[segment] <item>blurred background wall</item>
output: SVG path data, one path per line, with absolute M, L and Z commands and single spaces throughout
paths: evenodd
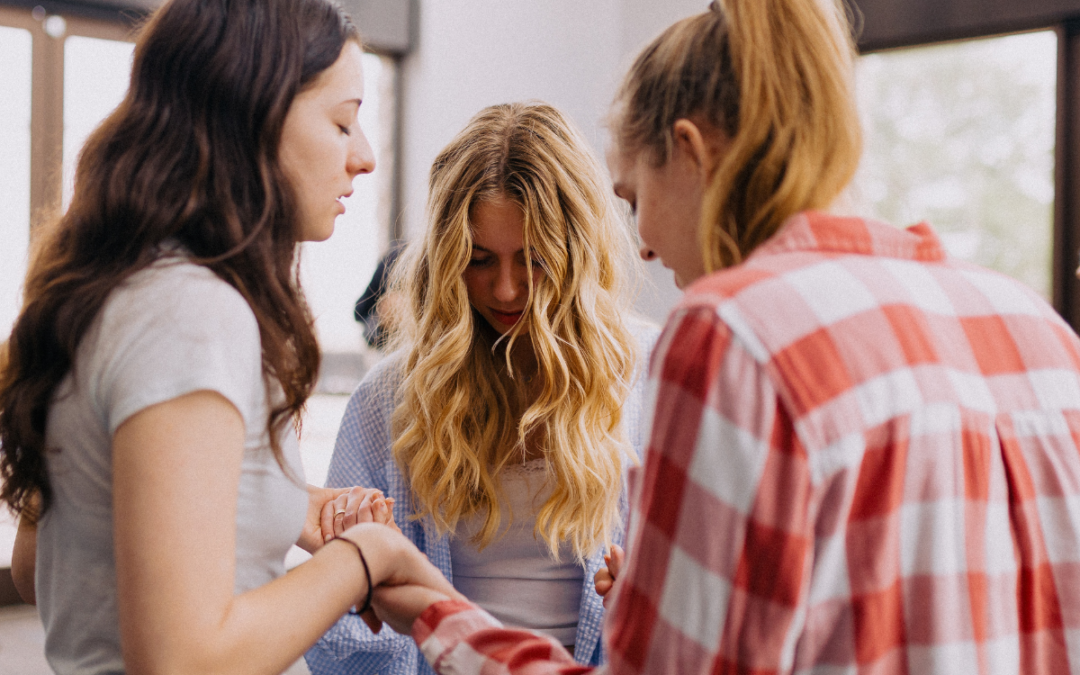
M 671 22 L 703 10 L 708 4 L 700 0 L 592 0 L 585 2 L 578 0 L 467 0 L 424 2 L 420 7 L 415 48 L 402 63 L 402 218 L 402 230 L 407 236 L 422 231 L 428 169 L 436 154 L 477 111 L 486 105 L 529 99 L 543 99 L 568 113 L 583 131 L 602 161 L 605 143 L 604 118 L 620 78 L 640 48 Z M 655 262 L 648 266 L 652 283 L 643 288 L 637 306 L 656 321 L 662 321 L 677 295 L 669 272 Z

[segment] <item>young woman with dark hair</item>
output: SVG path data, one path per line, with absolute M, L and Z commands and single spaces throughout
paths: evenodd
M 58 221 L 38 233 L 19 318 L 3 353 L 0 377 L 1 499 L 21 516 L 19 551 L 36 548 L 36 599 L 46 631 L 46 656 L 57 673 L 281 673 L 352 605 L 359 605 L 391 570 L 364 560 L 363 548 L 411 546 L 392 528 L 354 521 L 389 521 L 387 503 L 374 491 L 304 487 L 294 427 L 315 381 L 320 359 L 310 314 L 297 280 L 297 243 L 328 238 L 355 177 L 374 169 L 373 153 L 356 118 L 364 93 L 358 32 L 337 6 L 326 0 L 170 0 L 150 18 L 137 42 L 129 94 L 88 141 L 78 163 L 72 205 Z M 315 555 L 285 577 L 283 557 L 295 542 Z M 28 556 L 16 555 L 23 580 Z

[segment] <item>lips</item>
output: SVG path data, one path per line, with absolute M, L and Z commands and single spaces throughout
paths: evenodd
M 496 320 L 505 325 L 510 326 L 514 325 L 520 320 L 524 313 L 523 311 L 509 312 L 504 312 L 492 309 L 490 309 L 491 314 Z
M 346 200 L 353 194 L 353 190 L 349 190 L 349 191 L 340 195 L 336 201 L 342 215 L 345 213 L 346 209 L 344 202 Z

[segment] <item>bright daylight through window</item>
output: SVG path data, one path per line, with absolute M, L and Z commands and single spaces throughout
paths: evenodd
M 1038 32 L 872 54 L 861 58 L 857 72 L 857 89 L 865 133 L 863 160 L 852 193 L 855 212 L 869 213 L 896 225 L 907 225 L 926 218 L 940 234 L 950 254 L 992 268 L 1019 279 L 1047 298 L 1051 297 L 1053 228 L 1057 39 L 1053 31 Z
M 0 127 L 0 336 L 7 335 L 17 314 L 21 300 L 19 291 L 25 271 L 30 224 L 30 121 L 31 99 L 31 37 L 28 31 L 16 28 L 0 26 L 0 74 L 0 120 L 4 120 Z

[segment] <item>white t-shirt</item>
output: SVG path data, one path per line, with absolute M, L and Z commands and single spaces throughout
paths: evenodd
M 307 508 L 306 490 L 284 474 L 270 451 L 266 429 L 268 409 L 262 372 L 259 331 L 253 312 L 238 292 L 207 269 L 173 255 L 137 273 L 112 292 L 79 345 L 73 369 L 59 385 L 48 413 L 46 436 L 48 470 L 54 501 L 40 522 L 37 535 L 36 595 L 46 634 L 46 657 L 58 674 L 123 673 L 117 614 L 113 529 L 111 438 L 118 427 L 128 418 L 147 407 L 199 390 L 217 391 L 237 407 L 247 427 L 237 512 L 235 593 L 245 592 L 284 574 L 284 555 L 300 535 Z M 294 433 L 284 433 L 280 442 L 287 462 L 301 482 L 304 476 Z

